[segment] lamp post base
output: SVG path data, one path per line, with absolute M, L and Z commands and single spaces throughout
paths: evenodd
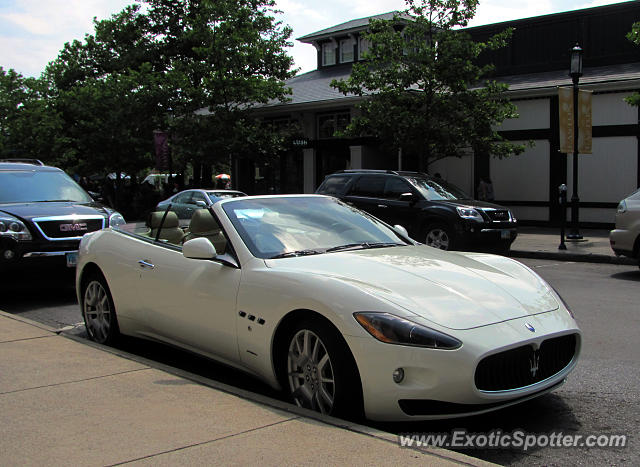
M 566 234 L 565 241 L 572 242 L 586 242 L 587 240 L 581 234 L 577 233 L 571 233 L 567 235 Z

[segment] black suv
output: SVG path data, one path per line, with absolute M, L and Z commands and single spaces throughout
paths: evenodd
M 428 245 L 445 250 L 489 249 L 505 253 L 517 235 L 515 218 L 507 208 L 494 204 L 473 199 L 458 188 L 442 179 L 416 172 L 369 170 L 345 170 L 326 177 L 316 193 L 334 196 L 345 202 L 369 213 L 391 225 L 403 225 L 411 237 Z
M 71 178 L 64 172 L 58 168 L 47 166 L 36 160 L 0 160 L 0 271 L 45 264 L 75 266 L 80 239 L 85 233 L 124 223 L 123 217 L 117 212 L 97 203 Z

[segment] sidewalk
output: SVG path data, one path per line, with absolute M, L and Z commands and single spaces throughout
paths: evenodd
M 551 259 L 563 261 L 571 261 L 620 264 L 627 265 L 638 265 L 638 261 L 630 258 L 616 256 L 609 245 L 609 230 L 581 229 L 580 232 L 585 241 L 577 242 L 565 241 L 566 250 L 559 250 L 560 240 L 560 232 L 558 228 L 531 227 L 518 227 L 518 236 L 512 245 L 509 256 L 517 258 L 528 258 Z
M 233 388 L 104 347 L 66 337 L 46 327 L 0 311 L 0 465 L 113 465 L 127 463 L 139 465 L 379 465 L 425 465 L 442 466 L 465 465 L 493 465 L 480 460 L 439 448 L 399 448 L 395 436 L 366 427 L 313 413 L 266 397 Z

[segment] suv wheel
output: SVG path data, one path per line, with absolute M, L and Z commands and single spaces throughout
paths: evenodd
M 453 249 L 454 240 L 450 228 L 443 224 L 436 224 L 426 227 L 425 244 L 429 246 L 443 250 L 449 250 Z

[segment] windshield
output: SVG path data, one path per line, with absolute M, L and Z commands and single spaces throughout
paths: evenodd
M 239 198 L 223 205 L 224 210 L 245 243 L 254 256 L 263 259 L 326 253 L 356 249 L 388 247 L 408 244 L 400 236 L 380 222 L 333 198 L 309 197 L 284 197 L 280 198 L 247 199 Z
M 0 171 L 0 203 L 59 201 L 69 201 L 85 203 L 93 201 L 89 195 L 65 173 L 60 171 L 12 171 Z
M 427 178 L 409 178 L 409 181 L 425 196 L 427 200 L 468 200 L 472 198 L 459 188 L 441 179 Z

